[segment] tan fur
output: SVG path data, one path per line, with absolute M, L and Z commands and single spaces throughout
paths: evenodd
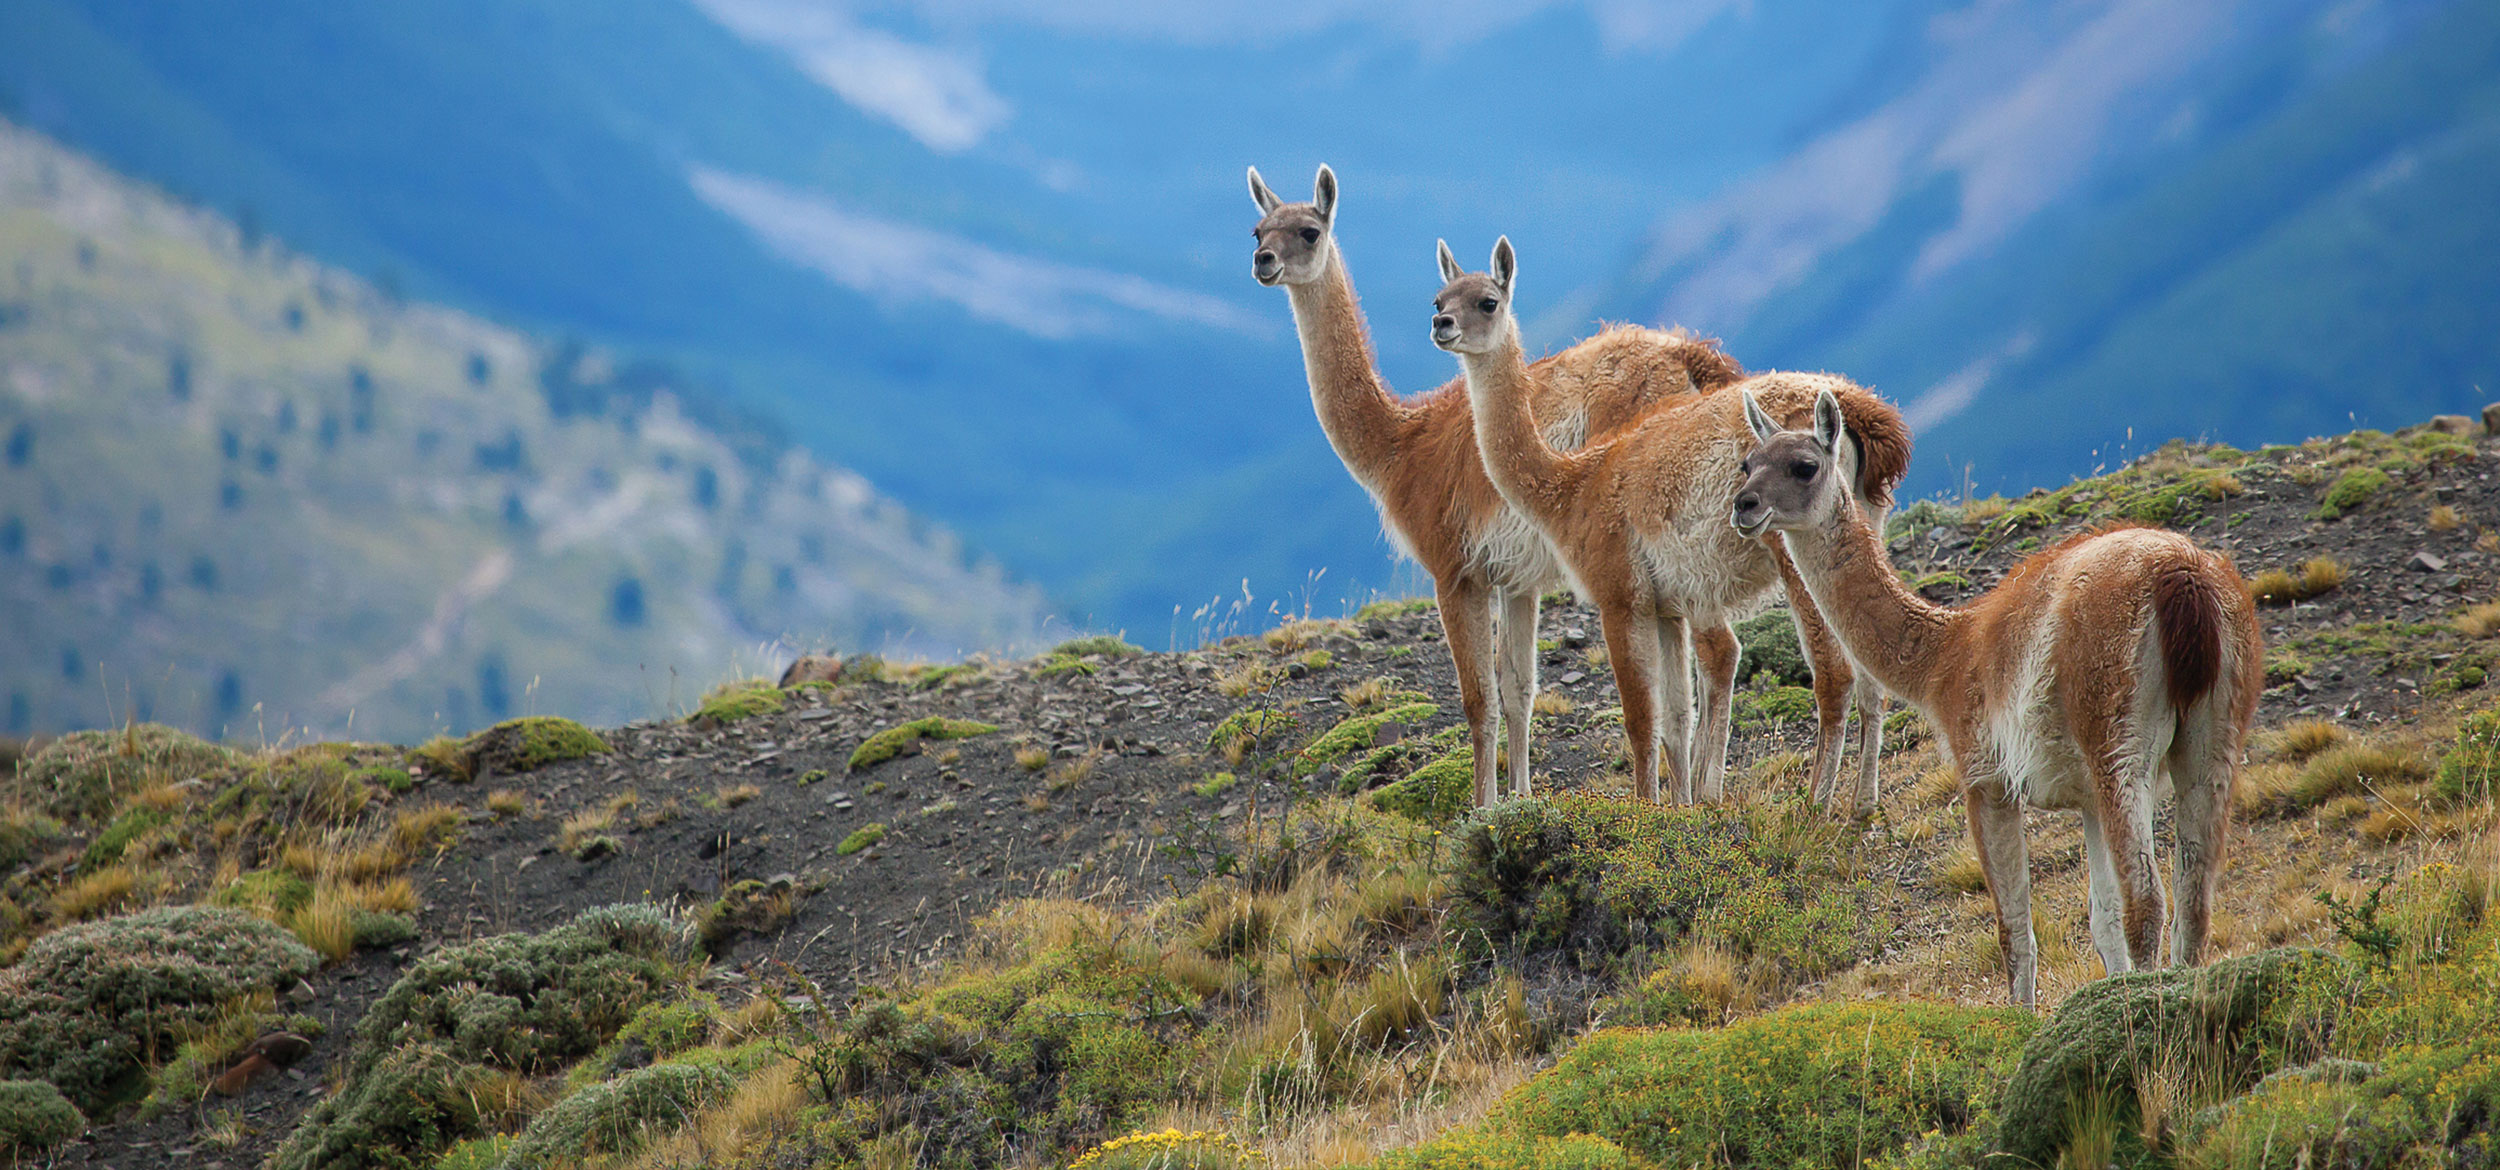
M 2154 776 L 2168 771 L 2178 810 L 2170 959 L 2188 965 L 2201 959 L 2227 844 L 2231 788 L 2262 686 L 2263 646 L 2254 606 L 2229 558 L 2164 529 L 2117 528 L 2079 534 L 2028 558 L 1992 591 L 1958 608 L 1932 604 L 1903 585 L 1863 515 L 1838 503 L 1828 469 L 1803 482 L 1788 469 L 1824 458 L 1818 435 L 1779 428 L 1751 456 L 1734 518 L 1749 530 L 1775 529 L 1855 664 L 1925 714 L 1963 774 L 1969 820 L 1998 917 L 2013 997 L 2031 1003 L 2037 975 L 2021 808 L 2072 808 L 2085 817 L 2093 936 L 2112 973 L 2158 962 L 2164 898 L 2153 857 Z
M 1644 799 L 1657 799 L 1662 763 L 1676 801 L 1706 800 L 1720 798 L 1731 717 L 1734 666 L 1728 620 L 1783 586 L 1781 556 L 1766 543 L 1738 538 L 1724 523 L 1743 449 L 1751 443 L 1740 394 L 1713 393 L 1658 402 L 1635 426 L 1575 453 L 1557 452 L 1543 440 L 1530 412 L 1546 376 L 1523 362 L 1506 279 L 1507 240 L 1497 246 L 1495 275 L 1459 273 L 1444 251 L 1445 288 L 1436 300 L 1436 340 L 1461 356 L 1489 481 L 1547 536 L 1600 611 L 1630 740 L 1635 790 Z M 1880 731 L 1878 699 L 1855 686 L 1844 652 L 1825 633 L 1806 598 L 1789 596 L 1817 678 L 1818 740 L 1813 796 L 1827 802 L 1835 796 L 1843 723 L 1854 689 L 1865 721 L 1859 799 L 1871 808 Z M 1826 375 L 1768 374 L 1735 384 L 1802 418 L 1820 390 L 1833 390 L 1868 427 L 1875 473 L 1858 477 L 1870 501 L 1886 501 L 1906 465 L 1909 438 L 1892 407 L 1843 379 Z M 1698 740 L 1687 733 L 1686 643 L 1700 645 L 1702 713 Z
M 1313 407 L 1336 453 L 1375 500 L 1392 539 L 1432 575 L 1475 753 L 1477 802 L 1487 804 L 1496 796 L 1493 704 L 1497 691 L 1511 740 L 1509 795 L 1526 795 L 1529 703 L 1533 696 L 1536 597 L 1565 583 L 1550 553 L 1531 538 L 1525 558 L 1488 556 L 1493 534 L 1523 525 L 1485 476 L 1464 386 L 1456 380 L 1409 400 L 1394 395 L 1377 373 L 1363 315 L 1332 234 L 1334 178 L 1323 169 L 1323 200 L 1285 204 L 1264 193 L 1253 274 L 1287 288 L 1304 355 Z M 1713 342 L 1682 333 L 1616 325 L 1536 364 L 1542 385 L 1531 408 L 1540 431 L 1591 436 L 1619 431 L 1662 400 L 1730 384 L 1743 373 Z M 1252 171 L 1253 194 L 1266 190 Z

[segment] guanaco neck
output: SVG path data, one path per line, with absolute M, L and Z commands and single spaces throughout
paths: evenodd
M 1323 430 L 1342 461 L 1375 492 L 1391 477 L 1406 411 L 1378 375 L 1361 309 L 1334 238 L 1318 280 L 1286 286 L 1301 345 L 1313 404 Z
M 1820 523 L 1781 532 L 1786 548 L 1817 609 L 1838 635 L 1853 664 L 1906 701 L 1932 715 L 1942 689 L 1957 670 L 1955 649 L 1963 640 L 1968 614 L 1926 600 L 1907 587 L 1896 573 L 1870 520 L 1846 497 Z
M 1577 461 L 1552 449 L 1537 428 L 1532 403 L 1532 382 L 1514 323 L 1505 342 L 1487 353 L 1460 353 L 1478 447 L 1490 478 L 1510 505 L 1541 519 L 1558 518 L 1565 509 L 1563 487 Z

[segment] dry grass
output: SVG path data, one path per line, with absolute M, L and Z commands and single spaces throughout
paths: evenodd
M 356 940 L 355 922 L 360 913 L 415 914 L 421 906 L 412 884 L 405 877 L 376 882 L 346 881 L 325 881 L 317 884 L 312 900 L 293 914 L 287 924 L 297 938 L 329 962 L 338 962 L 354 952 Z
M 1961 507 L 1962 519 L 1965 525 L 1974 527 L 2002 517 L 2011 507 L 2011 502 L 2000 493 L 1983 498 L 1968 501 Z
M 2298 763 L 2349 740 L 2349 733 L 2339 725 L 2321 720 L 2296 720 L 2274 730 L 2256 735 L 2254 745 L 2260 755 L 2269 759 Z
M 2460 633 L 2471 638 L 2484 638 L 2500 632 L 2500 601 L 2478 603 L 2469 607 L 2454 619 L 2451 624 Z
M 1049 796 L 1046 792 L 1031 792 L 1024 797 L 1022 803 L 1027 811 L 1037 814 L 1049 812 L 1052 806 Z
M 2342 562 L 2331 556 L 2321 556 L 2310 559 L 2294 571 L 2267 570 L 2249 581 L 2250 592 L 2263 604 L 2286 605 L 2318 596 L 2337 588 L 2347 580 L 2349 571 Z
M 431 850 L 446 850 L 456 839 L 464 816 L 457 806 L 436 804 L 403 811 L 395 819 L 390 832 L 390 841 L 397 850 L 411 856 Z
M 1986 891 L 1986 882 L 1982 865 L 1972 844 L 1966 838 L 1950 849 L 1936 865 L 1935 876 L 1937 883 L 1944 888 L 1967 894 L 1977 894 Z
M 57 889 L 52 896 L 53 911 L 63 922 L 76 922 L 104 916 L 132 907 L 142 897 L 137 874 L 128 867 L 115 865 L 83 874 Z
M 527 800 L 524 794 L 515 789 L 497 789 L 489 794 L 485 803 L 489 812 L 499 817 L 507 817 L 523 813 L 527 807 Z
M 608 831 L 615 826 L 620 811 L 608 804 L 585 809 L 564 819 L 559 826 L 558 849 L 569 854 L 575 852 L 585 842 Z
M 1569 714 L 1576 708 L 1573 700 L 1565 693 L 1554 690 L 1541 690 L 1532 702 L 1532 708 L 1535 714 L 1552 717 L 1561 717 Z
M 1216 690 L 1229 697 L 1240 698 L 1269 690 L 1285 676 L 1270 664 L 1253 660 L 1245 660 L 1218 674 L 1215 680 Z
M 2452 505 L 2440 504 L 2431 508 L 2426 521 L 2428 528 L 2435 532 L 2446 532 L 2462 527 L 2465 521 L 2461 512 Z
M 2386 745 L 2369 742 L 2346 742 L 2319 752 L 2307 760 L 2290 790 L 2295 809 L 2323 805 L 2338 798 L 2358 797 L 2394 786 L 2427 780 L 2431 766 L 2422 758 Z
M 1344 627 L 1345 623 L 1326 619 L 1300 619 L 1289 621 L 1264 633 L 1263 641 L 1269 650 L 1281 654 L 1298 653 L 1311 647 L 1321 638 Z
M 721 808 L 735 808 L 760 797 L 761 789 L 756 785 L 750 783 L 718 787 L 715 791 L 715 798 Z
M 1017 766 L 1029 772 L 1039 772 L 1050 762 L 1051 754 L 1049 749 L 1037 744 L 1028 744 L 1016 747 L 1013 757 Z
M 1395 683 L 1385 676 L 1377 676 L 1348 686 L 1338 691 L 1338 698 L 1357 713 L 1365 713 L 1384 705 L 1389 696 L 1397 690 Z
M 1938 765 L 1923 773 L 1910 789 L 1907 795 L 1913 806 L 1919 808 L 1941 807 L 1949 803 L 1959 803 L 1962 791 L 1962 779 L 1959 770 L 1950 765 Z
M 1047 781 L 1048 792 L 1055 794 L 1064 791 L 1090 778 L 1104 755 L 1103 748 L 1096 746 L 1081 755 L 1064 760 L 1050 771 Z

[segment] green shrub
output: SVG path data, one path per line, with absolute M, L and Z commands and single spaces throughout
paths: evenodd
M 1473 747 L 1461 746 L 1415 769 L 1408 775 L 1371 793 L 1370 800 L 1375 808 L 1427 824 L 1444 825 L 1453 823 L 1475 806 Z
M 0 970 L 0 1076 L 29 1076 L 50 1082 L 89 1114 L 137 1091 L 147 1057 L 172 1052 L 179 1034 L 208 1022 L 227 1001 L 252 992 L 278 989 L 315 971 L 318 957 L 281 928 L 237 910 L 179 906 L 60 929 L 35 941 L 16 965 Z
M 870 822 L 846 836 L 836 847 L 837 854 L 844 856 L 853 855 L 873 847 L 882 841 L 889 829 L 883 822 Z
M 82 867 L 88 870 L 100 869 L 118 862 L 130 845 L 142 835 L 170 824 L 174 818 L 170 811 L 141 804 L 120 814 L 90 844 L 81 861 Z
M 1779 726 L 1794 721 L 1815 719 L 1817 712 L 1815 697 L 1810 689 L 1800 686 L 1780 686 L 1764 692 L 1740 692 L 1736 695 L 1734 718 L 1739 725 L 1760 725 Z
M 644 1006 L 684 982 L 688 949 L 687 930 L 656 907 L 624 904 L 585 911 L 570 923 L 536 935 L 502 934 L 434 952 L 417 959 L 365 1014 L 346 1059 L 342 1090 L 318 1103 L 272 1159 L 273 1170 L 352 1170 L 427 1166 L 444 1148 L 484 1131 L 476 1091 L 501 1071 L 543 1076 L 601 1047 Z
M 1714 1029 L 1605 1030 L 1594 1034 L 1497 1105 L 1482 1125 L 1493 1134 L 1554 1137 L 1591 1133 L 1663 1166 L 1747 1166 L 1857 1170 L 1867 1158 L 1902 1147 L 1925 1134 L 1962 1132 L 1978 1120 L 2020 1053 L 2035 1017 L 2020 1009 L 1974 1009 L 1915 1000 L 1795 1006 Z
M 1740 957 L 1774 963 L 1794 976 L 1809 976 L 1833 970 L 1855 959 L 1887 925 L 1870 904 L 1864 882 L 1844 879 L 1830 865 L 1837 843 L 1822 826 L 1800 827 L 1815 814 L 1799 809 L 1672 808 L 1649 803 L 1567 793 L 1478 809 L 1460 828 L 1453 885 L 1461 929 L 1479 929 L 1498 948 L 1509 952 L 1562 957 L 1587 970 L 1610 970 L 1619 957 L 1637 949 L 1656 950 L 1692 935 L 1720 942 Z
M 575 721 L 558 717 L 536 716 L 506 721 L 470 736 L 460 747 L 470 775 L 526 772 L 557 763 L 609 752 L 611 747 L 595 733 Z
M 716 727 L 761 715 L 778 713 L 784 709 L 786 696 L 780 688 L 769 684 L 720 688 L 705 700 L 689 721 Z
M 696 1111 L 726 1097 L 737 1088 L 737 1079 L 722 1068 L 696 1064 L 664 1063 L 628 1072 L 616 1079 L 585 1087 L 538 1114 L 506 1150 L 504 1170 L 545 1170 L 595 1154 L 626 1154 L 640 1148 L 651 1136 L 675 1130 Z
M 0 1160 L 12 1164 L 39 1158 L 85 1131 L 86 1117 L 47 1081 L 19 1080 L 0 1080 Z
M 419 935 L 415 920 L 403 914 L 352 908 L 349 917 L 351 942 L 356 949 L 380 949 L 399 945 L 413 940 Z
M 1498 1133 L 1478 1125 L 1450 1132 L 1414 1149 L 1388 1152 L 1373 1163 L 1375 1170 L 1646 1170 L 1648 1164 L 1605 1138 L 1582 1133 L 1560 1137 Z
M 1384 599 L 1372 601 L 1361 606 L 1355 615 L 1357 621 L 1387 620 L 1436 611 L 1437 605 L 1435 599 L 1427 596 L 1401 599 Z
M 2388 475 L 2379 469 L 2363 467 L 2346 471 L 2326 491 L 2316 515 L 2320 520 L 2333 520 L 2359 507 L 2390 483 Z
M 0 812 L 0 873 L 11 872 L 43 855 L 63 841 L 68 835 L 65 827 L 51 817 L 32 811 Z
M 1298 717 L 1286 712 L 1262 708 L 1251 708 L 1235 712 L 1219 723 L 1208 737 L 1209 750 L 1221 752 L 1238 742 L 1247 751 L 1274 744 L 1290 733 L 1299 723 Z
M 2031 1039 L 2001 1101 L 1998 1149 L 2023 1164 L 2051 1165 L 2066 1146 L 2074 1117 L 2093 1099 L 2112 1103 L 2121 1127 L 2133 1126 L 2141 1078 L 2159 1076 L 2180 1082 L 2240 1091 L 2273 1069 L 2314 1059 L 2323 1045 L 2319 1021 L 2297 1009 L 2304 989 L 2349 977 L 2351 965 L 2326 952 L 2286 948 L 2197 967 L 2131 972 L 2102 979 L 2073 993 Z
M 2492 798 L 2500 786 L 2500 705 L 2475 712 L 2460 725 L 2456 742 L 2444 756 L 2433 779 L 2432 790 L 2436 800 L 2451 805 Z
M 1052 654 L 1072 657 L 1099 656 L 1110 659 L 1129 657 L 1143 653 L 1142 648 L 1128 643 L 1117 635 L 1094 635 L 1066 641 L 1053 648 Z
M 1776 609 L 1739 623 L 1734 628 L 1742 648 L 1736 681 L 1739 687 L 1748 686 L 1758 675 L 1767 677 L 1776 686 L 1806 686 L 1812 681 L 1811 666 L 1800 648 L 1798 637 L 1791 614 L 1786 609 Z
M 242 754 L 163 725 L 147 723 L 121 729 L 80 731 L 61 736 L 20 766 L 20 783 L 41 797 L 50 816 L 73 822 L 106 816 L 129 794 L 155 784 L 216 775 L 230 770 L 245 759 Z
M 1374 713 L 1351 716 L 1315 738 L 1298 753 L 1294 765 L 1295 775 L 1307 775 L 1354 752 L 1374 750 L 1376 737 L 1380 729 L 1390 724 L 1417 725 L 1439 714 L 1439 706 L 1430 703 L 1416 702 L 1403 704 Z
M 275 923 L 308 905 L 315 893 L 311 882 L 293 872 L 280 869 L 266 869 L 247 872 L 214 894 L 211 899 L 214 904 L 250 911 Z
M 853 772 L 895 758 L 911 746 L 923 740 L 957 740 L 997 732 L 996 725 L 967 720 L 930 716 L 901 724 L 876 733 L 862 742 L 849 758 L 846 769 Z

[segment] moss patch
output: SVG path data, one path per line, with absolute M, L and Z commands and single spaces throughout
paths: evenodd
M 880 731 L 867 738 L 849 757 L 846 769 L 854 772 L 892 759 L 924 740 L 957 740 L 997 732 L 995 725 L 968 720 L 929 716 Z
M 2324 495 L 2316 515 L 2320 520 L 2334 520 L 2360 507 L 2390 483 L 2389 475 L 2379 469 L 2366 467 L 2348 470 L 2336 479 Z
M 882 841 L 889 829 L 883 822 L 871 822 L 847 835 L 836 847 L 838 855 L 849 856 L 873 847 Z
M 1428 824 L 1445 825 L 1453 823 L 1475 806 L 1474 756 L 1471 746 L 1462 745 L 1415 769 L 1406 776 L 1375 791 L 1369 798 L 1374 808 Z
M 1374 713 L 1351 716 L 1315 738 L 1296 755 L 1294 766 L 1295 775 L 1307 775 L 1352 753 L 1372 751 L 1381 728 L 1391 724 L 1418 725 L 1440 713 L 1438 705 L 1417 701 Z
M 762 715 L 779 713 L 786 705 L 786 695 L 779 687 L 768 685 L 751 685 L 740 687 L 721 688 L 708 697 L 689 720 L 708 727 L 718 727 Z
M 1299 724 L 1299 719 L 1290 713 L 1269 709 L 1253 708 L 1238 711 L 1224 719 L 1209 735 L 1208 746 L 1210 750 L 1222 752 L 1238 744 L 1245 751 L 1273 745 L 1292 732 Z

